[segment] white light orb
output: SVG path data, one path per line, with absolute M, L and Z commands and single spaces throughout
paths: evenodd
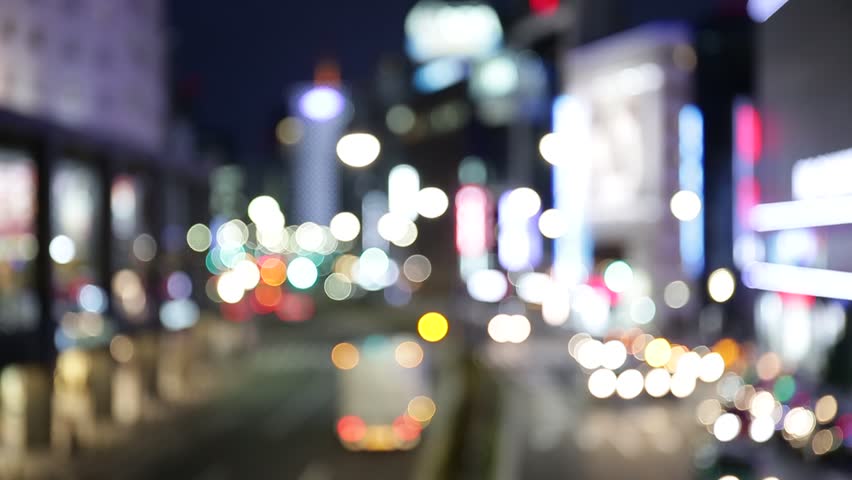
M 700 197 L 694 192 L 685 190 L 681 190 L 673 195 L 670 201 L 671 212 L 678 220 L 686 222 L 694 219 L 700 214 L 702 207 L 702 203 Z
M 329 225 L 332 235 L 338 240 L 344 242 L 353 241 L 359 235 L 361 228 L 360 222 L 357 216 L 350 212 L 340 212 L 333 217 Z
M 336 148 L 337 155 L 343 163 L 349 166 L 357 168 L 362 168 L 367 166 L 374 162 L 378 157 L 380 153 L 381 147 L 379 140 L 373 135 L 366 133 L 353 133 L 343 136 L 338 142 Z
M 449 199 L 446 193 L 441 189 L 434 187 L 427 187 L 420 190 L 417 195 L 417 211 L 420 216 L 431 219 L 437 218 L 441 216 L 447 211 L 449 204 Z

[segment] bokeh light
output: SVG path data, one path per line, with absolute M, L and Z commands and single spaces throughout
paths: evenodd
M 325 293 L 331 300 L 340 301 L 346 300 L 351 297 L 353 290 L 352 284 L 348 277 L 340 273 L 331 273 L 325 280 L 323 284 L 323 289 Z
M 634 277 L 632 268 L 625 262 L 618 260 L 610 263 L 604 270 L 604 281 L 608 289 L 616 293 L 620 293 L 625 292 L 632 286 Z
M 447 211 L 449 204 L 449 199 L 446 193 L 441 189 L 434 187 L 427 187 L 420 190 L 417 194 L 417 211 L 420 216 L 431 219 L 437 218 L 441 216 Z
M 672 351 L 670 343 L 665 339 L 661 338 L 657 338 L 648 343 L 644 351 L 644 357 L 646 362 L 653 367 L 664 367 L 670 360 Z
M 395 350 L 395 359 L 399 365 L 405 368 L 415 368 L 420 365 L 424 357 L 424 353 L 422 348 L 418 343 L 411 341 L 405 341 L 398 345 Z
M 674 194 L 671 199 L 670 204 L 671 212 L 678 220 L 686 222 L 693 220 L 700 214 L 702 207 L 702 203 L 700 198 L 695 192 L 683 190 Z
M 51 259 L 56 263 L 62 265 L 70 263 L 76 257 L 76 247 L 72 239 L 65 235 L 58 235 L 50 241 L 48 249 Z
M 342 370 L 350 370 L 356 367 L 360 360 L 360 354 L 358 349 L 353 344 L 344 342 L 336 345 L 331 352 L 331 360 L 335 367 Z
M 427 280 L 430 276 L 432 272 L 431 262 L 424 255 L 416 254 L 408 257 L 403 264 L 403 275 L 410 281 L 416 283 L 421 283 Z
M 350 212 L 340 212 L 333 217 L 329 225 L 330 230 L 333 236 L 338 240 L 344 242 L 353 241 L 359 235 L 361 227 L 360 222 L 357 216 Z
M 276 257 L 268 257 L 262 260 L 260 268 L 260 277 L 266 285 L 277 286 L 282 285 L 286 280 L 286 265 L 282 260 Z
M 302 290 L 311 288 L 316 283 L 318 276 L 318 272 L 316 267 L 312 261 L 305 257 L 297 257 L 290 262 L 287 272 L 287 281 L 294 287 Z
M 338 142 L 336 148 L 337 155 L 343 163 L 351 167 L 360 168 L 368 166 L 376 160 L 380 154 L 381 146 L 379 140 L 374 136 L 368 133 L 351 133 L 342 137 Z
M 421 423 L 427 423 L 433 418 L 437 410 L 437 407 L 435 403 L 431 398 L 424 396 L 417 396 L 408 403 L 407 412 L 408 415 L 415 420 Z
M 446 318 L 441 314 L 437 312 L 430 312 L 425 314 L 418 320 L 417 329 L 420 337 L 429 342 L 438 342 L 445 338 L 449 329 L 449 324 Z
M 211 246 L 212 236 L 210 229 L 206 225 L 200 224 L 194 224 L 188 230 L 186 236 L 187 245 L 195 252 L 204 252 Z
M 637 397 L 644 389 L 644 377 L 638 370 L 632 369 L 628 369 L 618 375 L 616 385 L 616 392 L 618 396 L 624 399 L 632 399 Z
M 664 301 L 669 308 L 676 309 L 683 308 L 689 302 L 690 294 L 690 289 L 686 283 L 680 280 L 669 283 L 664 290 Z
M 736 283 L 734 276 L 729 270 L 722 268 L 712 272 L 708 278 L 707 283 L 707 289 L 710 296 L 716 303 L 723 303 L 729 300 L 733 295 L 735 291 Z
M 602 399 L 611 397 L 616 392 L 617 378 L 613 371 L 606 369 L 595 370 L 589 377 L 588 382 L 588 390 L 594 397 Z
M 724 413 L 717 418 L 713 425 L 713 435 L 721 442 L 729 442 L 735 439 L 739 434 L 742 426 L 741 421 L 738 416 L 732 413 Z
M 671 377 L 668 371 L 662 368 L 655 368 L 648 372 L 645 377 L 645 390 L 651 397 L 660 398 L 669 393 L 671 381 Z
M 565 215 L 562 211 L 555 209 L 548 209 L 541 213 L 538 220 L 538 226 L 540 231 L 545 238 L 556 239 L 562 237 L 568 232 L 569 224 Z

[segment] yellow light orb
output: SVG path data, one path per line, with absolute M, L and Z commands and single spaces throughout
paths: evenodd
M 442 340 L 448 334 L 449 326 L 447 319 L 442 314 L 435 312 L 430 312 L 425 314 L 419 319 L 417 327 L 419 335 L 425 340 L 429 342 L 437 342 Z
M 645 361 L 651 366 L 657 368 L 664 367 L 669 361 L 671 359 L 672 351 L 670 343 L 665 339 L 661 338 L 657 338 L 648 343 L 644 352 Z

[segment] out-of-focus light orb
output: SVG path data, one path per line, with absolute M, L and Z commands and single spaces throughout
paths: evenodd
M 702 203 L 700 197 L 694 192 L 685 190 L 681 190 L 674 194 L 670 201 L 671 212 L 678 220 L 686 222 L 694 219 L 700 214 L 702 207 Z
M 823 455 L 831 451 L 835 443 L 834 436 L 831 430 L 819 430 L 813 437 L 811 443 L 812 451 L 817 455 Z
M 569 227 L 568 222 L 563 212 L 557 209 L 547 209 L 539 216 L 538 225 L 540 231 L 545 238 L 556 239 L 564 236 L 567 232 Z
M 589 334 L 584 332 L 580 332 L 572 336 L 568 343 L 568 352 L 571 357 L 576 359 L 580 346 L 587 341 L 591 340 L 592 338 Z
M 192 281 L 189 275 L 182 271 L 174 271 L 167 277 L 166 286 L 166 290 L 169 296 L 173 299 L 184 299 L 189 298 L 192 293 Z
M 468 293 L 473 299 L 481 302 L 494 303 L 498 302 L 504 298 L 508 291 L 508 281 L 504 273 L 498 270 L 478 270 L 468 276 L 466 282 L 466 286 Z
M 290 262 L 287 273 L 288 281 L 292 286 L 298 289 L 309 289 L 316 283 L 318 276 L 318 272 L 316 267 L 310 259 L 303 257 L 297 257 Z
M 340 418 L 337 424 L 337 433 L 342 442 L 359 442 L 363 440 L 367 434 L 368 429 L 364 420 L 356 416 L 351 415 Z
M 758 443 L 764 443 L 771 439 L 775 431 L 775 422 L 771 417 L 765 416 L 752 418 L 749 428 L 749 437 L 754 441 Z
M 519 83 L 520 77 L 517 64 L 514 59 L 506 55 L 499 55 L 483 61 L 474 69 L 470 83 L 471 94 L 476 98 L 488 98 L 503 97 L 508 95 L 517 90 Z
M 784 420 L 784 431 L 789 435 L 797 439 L 802 439 L 808 437 L 814 430 L 816 426 L 816 419 L 813 413 L 808 409 L 801 407 L 795 407 L 789 411 Z
M 490 320 L 487 327 L 487 331 L 492 340 L 499 343 L 523 343 L 529 336 L 531 332 L 531 325 L 528 319 L 523 315 L 518 315 L 498 314 Z
M 284 218 L 278 203 L 273 197 L 264 195 L 255 198 L 250 201 L 247 210 L 248 215 L 252 222 L 256 224 L 259 229 L 270 229 L 274 228 L 279 229 L 284 227 Z
M 407 247 L 411 245 L 415 242 L 418 237 L 418 230 L 415 223 L 409 220 L 407 220 L 405 224 L 405 231 L 403 235 L 391 241 L 395 246 L 402 247 Z
M 192 301 L 185 298 L 180 300 L 172 300 L 164 302 L 160 308 L 160 320 L 162 324 L 167 330 L 176 331 L 185 329 L 191 327 L 196 324 L 200 315 L 200 311 L 198 305 Z
M 630 400 L 637 397 L 644 390 L 644 377 L 638 370 L 632 369 L 628 369 L 618 375 L 616 386 L 616 391 L 619 397 Z
M 186 236 L 187 245 L 195 252 L 204 252 L 209 248 L 212 242 L 212 235 L 210 230 L 206 225 L 200 224 L 194 224 L 188 230 Z
M 389 130 L 393 133 L 399 135 L 404 135 L 410 132 L 414 127 L 416 123 L 416 116 L 413 110 L 409 107 L 405 105 L 399 104 L 391 107 L 388 111 L 385 118 L 386 124 Z
M 329 227 L 333 236 L 338 240 L 342 242 L 346 242 L 353 241 L 359 235 L 361 227 L 358 217 L 354 214 L 350 212 L 340 212 L 331 219 Z
M 520 187 L 509 192 L 505 204 L 511 206 L 513 212 L 506 212 L 507 218 L 514 218 L 519 219 L 526 218 L 530 218 L 536 215 L 541 210 L 541 199 L 538 193 L 533 189 L 526 187 Z
M 539 143 L 539 152 L 544 160 L 553 165 L 562 165 L 568 157 L 568 153 L 570 150 L 570 146 L 565 136 L 557 133 L 548 133 L 543 136 Z
M 336 148 L 337 155 L 343 163 L 349 166 L 357 168 L 363 168 L 373 163 L 378 157 L 381 150 L 381 146 L 379 140 L 374 136 L 368 133 L 351 133 L 342 137 L 338 142 Z
M 412 227 L 414 230 L 414 236 L 416 239 L 416 227 L 412 221 L 402 215 L 393 213 L 386 213 L 379 218 L 377 225 L 377 231 L 382 238 L 395 244 L 404 243 L 409 238 Z
M 352 344 L 343 342 L 336 345 L 331 352 L 331 360 L 335 367 L 342 370 L 350 370 L 354 368 L 358 365 L 360 358 L 359 350 Z
M 281 286 L 286 280 L 286 265 L 282 260 L 276 257 L 268 257 L 261 262 L 260 273 L 261 278 L 267 285 L 274 286 Z
M 157 243 L 153 236 L 146 234 L 141 234 L 135 238 L 132 244 L 132 250 L 135 257 L 142 262 L 150 262 L 156 256 L 157 248 Z
M 737 477 L 733 475 L 725 475 L 721 477 L 720 476 L 719 480 L 740 480 L 739 477 Z
M 601 366 L 603 362 L 604 348 L 603 343 L 595 339 L 590 339 L 577 347 L 576 359 L 581 366 L 590 370 L 595 369 Z
M 432 399 L 426 396 L 416 396 L 408 404 L 407 411 L 408 415 L 415 420 L 421 423 L 427 423 L 433 418 L 437 410 L 437 406 Z
M 504 314 L 499 314 L 492 317 L 487 326 L 487 333 L 492 340 L 498 343 L 504 343 L 508 342 L 508 339 L 505 324 L 510 315 Z
M 610 340 L 603 345 L 603 355 L 601 363 L 603 367 L 611 370 L 615 370 L 623 366 L 627 358 L 627 352 L 626 348 L 622 342 L 618 340 Z
M 398 271 L 393 271 L 395 264 L 390 260 L 385 252 L 377 248 L 368 248 L 362 252 L 353 270 L 354 277 L 362 288 L 372 291 L 376 291 L 387 287 L 396 281 L 394 273 L 398 276 Z
M 701 356 L 692 350 L 691 352 L 687 352 L 680 356 L 677 360 L 674 371 L 697 379 L 700 374 Z
M 231 250 L 244 246 L 248 239 L 248 229 L 244 222 L 238 219 L 234 219 L 222 224 L 217 230 L 216 235 L 217 244 L 224 250 Z
M 598 369 L 589 376 L 588 383 L 588 389 L 591 395 L 597 398 L 603 399 L 611 397 L 616 392 L 617 384 L 617 377 L 613 371 L 606 369 Z
M 345 107 L 345 100 L 342 94 L 336 89 L 326 86 L 318 86 L 312 88 L 304 93 L 300 98 L 298 102 L 299 110 L 303 116 L 315 121 L 325 121 L 333 119 L 342 113 Z
M 782 370 L 782 362 L 780 356 L 773 352 L 767 352 L 760 356 L 756 365 L 756 371 L 760 379 L 764 381 L 771 381 L 781 374 Z
M 542 318 L 548 325 L 555 326 L 560 326 L 565 324 L 570 316 L 571 310 L 571 304 L 569 296 L 567 292 L 567 288 L 562 288 L 557 284 L 553 284 L 545 296 L 542 305 Z
M 689 302 L 690 294 L 689 286 L 684 282 L 679 280 L 669 283 L 664 290 L 664 301 L 669 308 L 676 309 L 683 308 Z
M 816 403 L 815 408 L 815 414 L 817 421 L 821 424 L 826 424 L 831 422 L 837 414 L 838 410 L 838 403 L 835 397 L 831 395 L 822 396 Z
M 663 368 L 655 368 L 648 372 L 645 377 L 645 390 L 651 397 L 658 398 L 664 397 L 670 391 L 671 377 L 667 370 Z
M 418 320 L 417 329 L 420 336 L 425 340 L 432 343 L 440 341 L 446 337 L 449 329 L 449 324 L 446 318 L 441 314 L 437 312 L 430 312 L 425 314 Z
M 331 273 L 325 280 L 323 286 L 324 292 L 331 300 L 342 301 L 350 298 L 352 291 L 352 284 L 348 277 L 340 273 Z
M 784 375 L 777 379 L 773 387 L 773 393 L 778 400 L 783 403 L 788 401 L 794 397 L 797 388 L 795 379 L 789 375 Z
M 759 391 L 752 398 L 749 406 L 749 410 L 752 416 L 756 418 L 763 417 L 770 417 L 776 406 L 776 401 L 772 393 L 765 391 Z
M 719 353 L 713 352 L 702 357 L 699 369 L 699 377 L 703 382 L 710 383 L 717 381 L 721 378 L 725 370 L 725 362 L 723 357 Z
M 431 263 L 427 257 L 419 254 L 415 254 L 408 257 L 403 264 L 403 275 L 410 281 L 416 283 L 421 283 L 427 280 L 430 276 L 432 272 L 432 268 Z
M 700 424 L 707 426 L 713 425 L 718 418 L 724 412 L 720 403 L 718 400 L 712 398 L 710 399 L 706 399 L 700 402 L 696 408 L 696 416 Z
M 322 249 L 323 244 L 325 240 L 322 227 L 315 223 L 311 222 L 305 222 L 298 227 L 295 233 L 295 241 L 299 248 L 308 252 L 317 252 Z
M 724 268 L 720 268 L 712 272 L 708 278 L 707 283 L 708 292 L 711 298 L 718 303 L 723 303 L 731 299 L 735 291 L 736 283 L 734 276 L 730 271 Z
M 482 159 L 474 156 L 470 156 L 464 158 L 460 164 L 458 170 L 458 179 L 461 185 L 470 184 L 476 184 L 483 185 L 487 183 L 487 169 Z
M 672 395 L 678 398 L 686 398 L 694 393 L 696 386 L 696 379 L 692 376 L 680 373 L 676 373 L 671 377 L 670 390 Z
M 437 218 L 444 214 L 447 210 L 449 205 L 449 199 L 446 193 L 441 189 L 434 187 L 427 187 L 420 190 L 417 195 L 417 211 L 420 216 L 431 219 Z
M 657 338 L 648 343 L 644 351 L 644 357 L 647 364 L 656 368 L 663 367 L 668 363 L 672 354 L 671 344 L 664 338 Z
M 302 123 L 298 118 L 292 117 L 287 117 L 280 120 L 276 126 L 275 133 L 277 140 L 284 145 L 294 145 L 302 140 L 304 133 L 304 127 Z
M 526 272 L 519 275 L 515 284 L 518 297 L 526 302 L 539 305 L 542 304 L 549 291 L 552 289 L 552 280 L 548 274 L 537 272 Z
M 616 293 L 622 293 L 627 291 L 633 284 L 634 276 L 632 268 L 624 261 L 619 260 L 610 263 L 604 270 L 604 281 L 608 289 Z
M 229 271 L 220 275 L 216 285 L 216 291 L 218 295 L 225 303 L 235 304 L 241 301 L 245 293 L 245 289 L 243 286 L 243 282 L 239 275 L 233 271 Z
M 423 360 L 424 354 L 422 347 L 417 342 L 411 341 L 405 341 L 398 345 L 395 350 L 395 359 L 399 365 L 405 368 L 415 368 L 419 366 Z
M 527 317 L 523 315 L 511 315 L 508 322 L 506 322 L 507 328 L 507 337 L 509 342 L 519 344 L 527 340 L 531 333 L 531 324 Z
M 132 340 L 127 335 L 116 335 L 110 342 L 109 349 L 112 356 L 118 363 L 125 363 L 129 361 L 133 358 L 135 348 Z
M 102 313 L 106 310 L 107 304 L 107 295 L 100 287 L 91 284 L 87 284 L 80 288 L 77 297 L 78 303 L 83 310 L 92 313 Z
M 245 290 L 253 289 L 260 282 L 260 272 L 255 262 L 251 260 L 246 259 L 238 262 L 234 267 L 233 271 L 239 278 L 242 285 Z
M 656 314 L 656 304 L 648 295 L 634 299 L 630 304 L 630 319 L 635 323 L 642 325 L 652 322 Z
M 738 416 L 732 413 L 724 413 L 717 418 L 713 425 L 713 435 L 721 442 L 729 442 L 735 439 L 739 435 L 742 425 Z

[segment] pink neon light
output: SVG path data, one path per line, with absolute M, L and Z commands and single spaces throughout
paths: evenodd
M 489 198 L 488 193 L 484 188 L 474 185 L 465 185 L 455 195 L 456 217 L 456 249 L 462 256 L 477 256 L 486 253 L 493 236 L 491 232 L 491 220 L 489 214 Z
M 738 154 L 744 162 L 755 164 L 758 162 L 762 154 L 763 143 L 762 140 L 763 131 L 762 120 L 759 112 L 750 104 L 745 104 L 738 107 L 735 114 L 736 149 Z

